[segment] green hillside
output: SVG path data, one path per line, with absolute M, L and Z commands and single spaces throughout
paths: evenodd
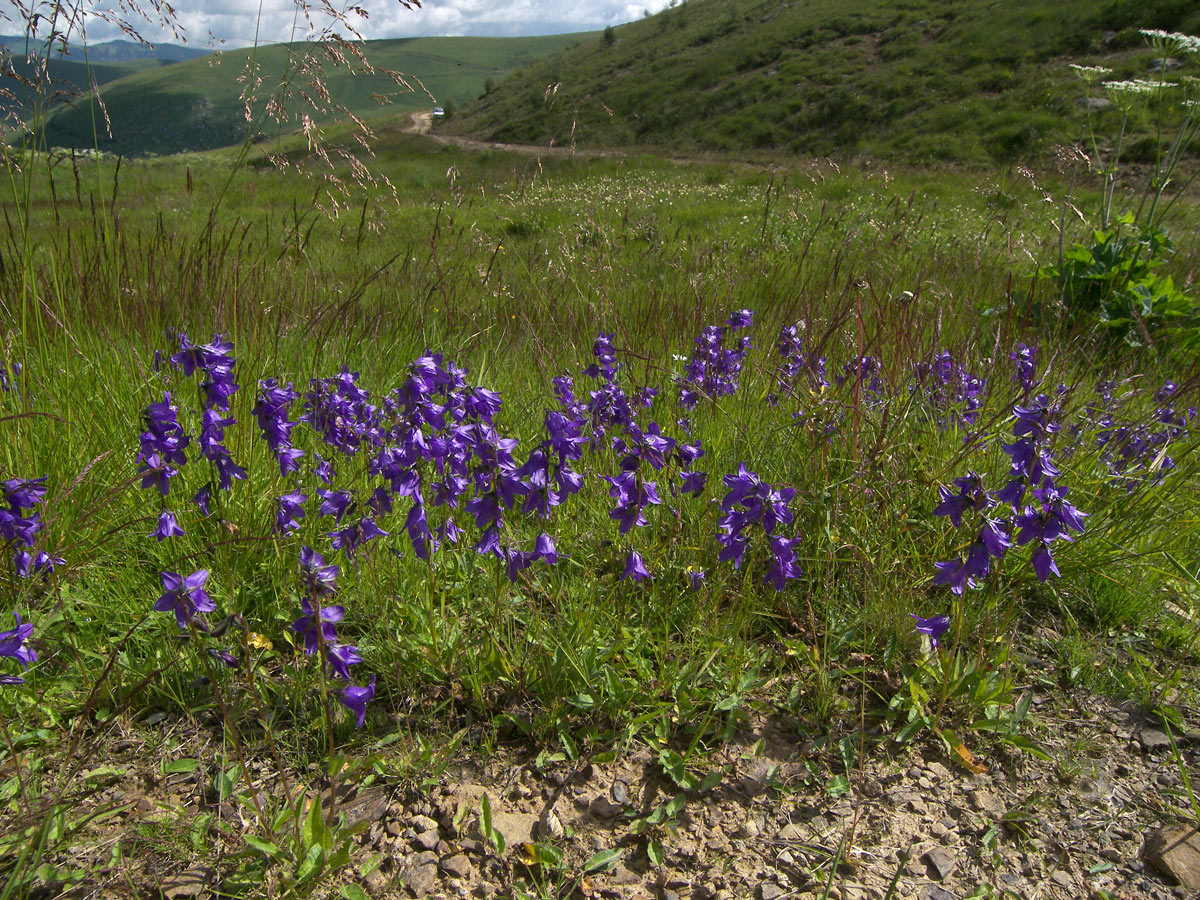
M 100 86 L 145 69 L 160 66 L 160 62 L 151 59 L 87 65 L 58 56 L 52 57 L 43 72 L 38 61 L 14 54 L 10 61 L 11 69 L 6 66 L 0 70 L 0 87 L 12 95 L 0 97 L 0 108 L 5 112 L 12 110 L 17 119 L 28 121 L 40 111 L 44 112 L 60 105 L 76 102 L 88 90 L 93 82 Z
M 1200 33 L 1200 5 L 1191 0 L 1018 0 L 1003 4 L 990 0 L 692 0 L 607 32 L 519 73 L 440 128 L 494 140 L 534 143 L 574 141 L 582 147 L 646 146 L 686 151 L 767 148 L 799 154 L 977 162 L 1030 158 L 1054 143 L 1078 139 L 1082 86 L 1067 67 L 1070 62 L 1105 62 L 1122 78 L 1146 77 L 1155 57 L 1136 29 L 1144 27 Z
M 129 155 L 162 154 L 219 147 L 242 141 L 247 131 L 238 79 L 252 51 L 238 50 L 138 73 L 106 85 L 101 91 L 112 125 L 112 139 L 99 142 L 99 149 Z M 351 75 L 345 70 L 328 66 L 326 80 L 331 95 L 354 113 L 365 118 L 431 108 L 434 104 L 459 105 L 477 97 L 489 81 L 500 81 L 515 70 L 581 41 L 595 41 L 595 34 L 523 38 L 417 38 L 366 42 L 366 55 L 373 67 L 403 72 L 413 77 L 414 93 L 402 92 L 387 75 Z M 94 147 L 91 103 L 81 103 L 74 109 L 59 111 L 46 126 L 46 141 L 51 146 Z M 258 48 L 257 57 L 263 79 L 263 98 L 287 69 L 288 54 L 301 50 L 295 45 Z M 255 129 L 271 135 L 274 126 L 264 120 Z

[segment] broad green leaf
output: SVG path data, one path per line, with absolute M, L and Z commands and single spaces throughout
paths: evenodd
M 606 870 L 616 864 L 623 857 L 624 850 L 614 848 L 598 852 L 584 863 L 583 870 L 584 874 L 591 874 L 597 872 Z

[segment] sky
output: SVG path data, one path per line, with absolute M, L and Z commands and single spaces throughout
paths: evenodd
M 550 34 L 594 30 L 631 21 L 667 7 L 669 0 L 424 0 L 420 7 L 406 8 L 400 0 L 303 0 L 316 11 L 327 1 L 337 10 L 356 6 L 366 11 L 368 17 L 348 16 L 364 39 L 435 35 L 513 36 Z M 260 42 L 299 40 L 328 26 L 331 18 L 313 13 L 311 28 L 297 12 L 297 0 L 261 0 L 261 17 L 257 0 L 170 0 L 179 24 L 183 27 L 187 45 L 199 48 L 233 48 L 253 44 L 257 25 Z M 22 33 L 20 6 L 46 9 L 51 4 L 45 0 L 22 0 L 21 4 L 0 0 L 0 9 L 10 21 L 0 20 L 0 33 Z M 87 37 L 89 44 L 123 37 L 118 26 L 93 15 L 88 18 Z M 148 41 L 182 43 L 158 26 L 158 16 L 152 16 L 152 23 L 126 15 Z M 61 6 L 93 10 L 121 8 L 121 0 L 57 0 Z M 150 0 L 138 0 L 143 9 L 150 7 Z M 345 36 L 345 26 L 336 29 Z

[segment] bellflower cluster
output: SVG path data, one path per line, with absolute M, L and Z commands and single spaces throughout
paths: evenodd
M 929 362 L 917 364 L 911 391 L 921 395 L 935 417 L 940 428 L 948 428 L 953 421 L 963 426 L 970 426 L 975 423 L 986 395 L 986 381 L 970 372 L 961 364 L 955 361 L 949 351 L 944 350 Z M 953 415 L 952 419 L 947 417 L 947 412 Z
M 184 451 L 190 442 L 190 437 L 185 433 L 178 420 L 178 409 L 174 403 L 170 393 L 165 392 L 161 401 L 150 405 L 142 412 L 145 429 L 139 437 L 140 447 L 136 460 L 142 488 L 157 488 L 164 499 L 168 495 L 170 479 L 179 474 L 178 467 L 188 463 Z
M 338 694 L 339 702 L 356 715 L 358 728 L 363 724 L 366 704 L 374 697 L 374 675 L 366 686 L 360 687 L 350 683 L 349 667 L 363 661 L 358 648 L 352 645 L 339 643 L 336 627 L 344 618 L 345 610 L 341 605 L 322 606 L 319 599 L 335 592 L 338 566 L 326 564 L 321 554 L 307 547 L 302 547 L 300 554 L 301 581 L 305 596 L 302 601 L 301 614 L 291 625 L 291 630 L 300 636 L 306 654 L 310 656 L 319 653 L 333 676 L 349 683 Z
M 286 386 L 281 386 L 273 377 L 259 381 L 257 398 L 253 411 L 264 439 L 275 456 L 282 476 L 298 471 L 303 451 L 293 447 L 291 433 L 298 422 L 289 420 L 289 411 L 297 396 L 290 381 Z
M 605 439 L 611 429 L 626 428 L 634 423 L 636 415 L 636 405 L 632 403 L 619 383 L 615 350 L 612 345 L 613 335 L 602 332 L 593 343 L 593 353 L 597 361 L 583 370 L 583 374 L 600 381 L 595 389 L 589 391 L 586 409 L 591 432 L 589 438 L 592 449 L 599 449 L 605 445 Z
M 22 623 L 19 614 L 14 613 L 16 628 L 0 633 L 0 659 L 5 657 L 17 660 L 27 672 L 31 662 L 37 661 L 38 656 L 37 652 L 27 644 L 33 632 L 33 625 L 28 622 Z M 0 675 L 0 685 L 15 685 L 24 683 L 24 678 L 18 676 Z
M 21 363 L 16 361 L 12 362 L 10 367 L 7 363 L 2 353 L 0 353 L 0 392 L 5 393 L 18 390 L 18 384 L 23 368 Z
M 36 537 L 43 527 L 43 523 L 36 509 L 45 500 L 47 476 L 34 479 L 10 479 L 0 482 L 0 539 L 14 554 L 14 567 L 18 577 L 27 578 L 40 574 L 49 574 L 57 567 L 64 564 L 64 560 L 42 550 L 36 554 L 29 552 L 36 542 Z
M 848 360 L 834 379 L 839 389 L 850 383 L 851 387 L 859 384 L 868 401 L 881 401 L 885 398 L 887 387 L 879 360 L 869 355 L 862 355 L 856 360 Z
M 1020 385 L 1025 394 L 1031 393 L 1036 387 L 1038 383 L 1037 364 L 1038 349 L 1037 345 L 1029 346 L 1020 341 L 1014 351 L 1010 353 L 1009 357 L 1014 367 L 1013 380 Z
M 247 472 L 235 463 L 229 451 L 223 444 L 226 429 L 236 424 L 236 419 L 221 414 L 230 410 L 230 400 L 240 386 L 234 381 L 235 360 L 232 354 L 234 345 L 218 333 L 209 344 L 198 345 L 191 342 L 184 332 L 179 337 L 179 351 L 170 357 L 170 363 L 188 379 L 195 373 L 203 376 L 200 386 L 201 400 L 201 428 L 198 441 L 201 456 L 210 462 L 217 475 L 217 482 L 221 490 L 229 491 L 234 480 L 246 480 Z M 204 512 L 211 494 L 211 486 L 208 497 L 193 498 Z M 155 533 L 161 541 L 162 527 Z
M 339 375 L 320 380 L 313 379 L 304 399 L 304 413 L 299 420 L 308 424 L 322 437 L 326 444 L 347 456 L 354 456 L 365 443 L 379 443 L 378 408 L 369 402 L 369 394 L 357 385 L 359 374 L 344 368 Z
M 1060 574 L 1050 546 L 1057 540 L 1071 541 L 1070 532 L 1082 532 L 1085 515 L 1065 500 L 1067 489 L 1054 481 L 1061 474 L 1051 457 L 1051 439 L 1060 429 L 1062 390 L 1055 399 L 1041 393 L 1026 405 L 1014 405 L 1013 441 L 1002 446 L 1011 463 L 1008 483 L 997 491 L 987 491 L 979 474 L 972 473 L 955 480 L 956 491 L 946 487 L 939 488 L 939 502 L 934 514 L 949 517 L 956 527 L 962 527 L 964 513 L 972 513 L 974 536 L 965 552 L 954 559 L 935 563 L 934 583 L 946 586 L 959 595 L 990 574 L 992 561 L 1002 559 L 1013 544 L 1013 533 L 1017 528 L 1016 545 L 1031 545 L 1031 562 L 1039 582 Z M 1028 489 L 1039 507 L 1022 503 Z
M 724 325 L 707 325 L 695 340 L 694 349 L 686 364 L 683 377 L 676 380 L 680 390 L 680 403 L 685 409 L 693 410 L 703 395 L 712 398 L 735 393 L 746 355 L 752 345 L 748 332 L 733 339 L 738 331 L 748 331 L 752 323 L 752 310 L 744 309 L 733 313 Z
M 1190 435 L 1189 425 L 1196 418 L 1197 408 L 1177 409 L 1174 398 L 1179 388 L 1168 380 L 1155 394 L 1156 408 L 1152 422 L 1120 422 L 1115 415 L 1116 402 L 1113 396 L 1114 385 L 1103 381 L 1097 388 L 1100 404 L 1088 411 L 1099 411 L 1097 445 L 1101 451 L 1101 459 L 1109 469 L 1114 484 L 1122 486 L 1131 494 L 1146 484 L 1159 484 L 1176 465 L 1169 451 L 1172 445 Z
M 736 570 L 742 564 L 746 550 L 755 531 L 761 530 L 769 547 L 771 559 L 764 581 L 779 591 L 783 591 L 788 580 L 800 577 L 802 573 L 795 550 L 800 538 L 787 538 L 779 529 L 791 525 L 795 517 L 789 505 L 794 496 L 794 489 L 785 485 L 773 485 L 763 481 L 740 462 L 737 473 L 724 476 L 724 483 L 729 490 L 720 505 L 725 514 L 718 520 L 718 542 L 722 548 L 718 556 L 719 561 L 732 561 Z
M 781 358 L 775 372 L 776 392 L 799 399 L 806 395 L 820 396 L 831 386 L 826 374 L 826 358 L 815 353 L 806 352 L 801 324 L 782 327 L 776 343 L 777 354 Z M 768 401 L 773 407 L 780 400 L 777 394 L 773 393 L 768 396 Z

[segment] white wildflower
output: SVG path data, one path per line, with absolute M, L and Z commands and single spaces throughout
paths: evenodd
M 1100 66 L 1084 66 L 1072 64 L 1070 66 L 1086 83 L 1091 84 L 1097 82 L 1105 76 L 1111 74 L 1113 70 Z
M 1180 33 L 1168 32 L 1157 29 L 1141 29 L 1140 33 L 1147 38 L 1150 45 L 1156 49 L 1169 53 L 1200 53 L 1200 37 Z

